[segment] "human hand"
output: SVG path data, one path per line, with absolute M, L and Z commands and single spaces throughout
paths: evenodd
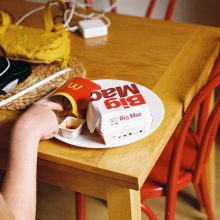
M 4 182 L 2 188 L 2 192 L 6 201 L 13 213 L 16 219 L 35 219 L 36 201 L 36 178 L 38 147 L 40 139 L 46 139 L 52 137 L 58 130 L 58 121 L 54 110 L 58 111 L 62 111 L 61 105 L 53 102 L 47 102 L 43 101 L 35 104 L 21 115 L 15 124 L 12 134 L 10 144 L 8 166 Z
M 40 102 L 35 104 L 21 115 L 21 116 L 18 120 L 15 125 L 14 130 L 16 133 L 16 135 L 25 136 L 30 136 L 35 140 L 48 139 L 54 136 L 58 131 L 58 121 L 56 115 L 54 111 L 63 111 L 63 109 L 61 105 L 60 104 L 48 101 L 43 101 L 45 102 Z

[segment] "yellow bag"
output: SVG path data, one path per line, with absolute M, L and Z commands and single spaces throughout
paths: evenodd
M 2 16 L 2 24 L 0 27 L 0 46 L 5 54 L 3 55 L 9 58 L 13 59 L 26 61 L 34 63 L 46 63 L 48 64 L 54 61 L 62 62 L 62 67 L 66 67 L 70 52 L 70 43 L 69 34 L 65 29 L 64 24 L 60 23 L 55 24 L 52 17 L 51 8 L 51 3 L 56 2 L 60 5 L 64 13 L 66 8 L 62 0 L 49 0 L 45 7 L 44 16 L 45 29 L 40 29 L 11 24 L 11 20 L 8 14 L 0 11 L 0 15 Z

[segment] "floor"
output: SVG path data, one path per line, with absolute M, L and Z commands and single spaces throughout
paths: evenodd
M 37 214 L 37 220 L 76 220 L 75 211 L 75 196 L 74 192 L 62 189 L 48 184 L 40 183 L 38 189 Z M 178 200 L 176 214 L 176 220 L 201 220 L 206 219 L 205 213 L 199 211 L 196 201 L 193 187 L 191 185 L 178 196 Z M 108 218 L 106 203 L 105 202 L 91 197 L 87 197 L 87 220 L 107 220 Z M 160 198 L 158 199 L 148 200 L 147 203 L 154 211 L 158 217 L 159 220 L 162 220 L 164 215 L 164 198 Z M 216 178 L 217 180 L 216 185 L 216 219 L 220 219 L 220 211 L 217 207 L 219 207 L 220 201 L 220 173 L 216 173 Z M 220 134 L 216 149 L 216 166 L 218 171 L 220 170 Z M 148 220 L 148 217 L 142 212 L 142 220 Z

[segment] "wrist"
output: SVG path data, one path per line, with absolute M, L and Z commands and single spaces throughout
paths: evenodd
M 35 139 L 29 137 L 25 139 L 20 139 L 20 137 L 12 136 L 12 139 L 10 145 L 9 154 L 9 158 L 8 165 L 15 168 L 19 170 L 23 170 L 32 169 L 33 166 L 36 166 L 37 161 L 38 149 L 39 141 L 38 141 Z
M 38 151 L 38 147 L 40 139 L 41 139 L 40 134 L 39 134 L 36 132 L 31 132 L 33 131 L 29 129 L 28 126 L 22 124 L 22 126 L 18 123 L 17 123 L 14 128 L 12 132 L 10 144 L 10 156 L 16 157 L 24 155 L 23 157 L 25 158 L 22 159 L 26 159 L 25 157 L 32 158 L 32 159 L 36 157 Z
M 41 134 L 35 126 L 28 122 L 18 121 L 15 125 L 13 129 L 12 136 L 12 138 L 14 138 L 22 140 L 32 141 L 34 143 L 39 142 L 41 139 Z

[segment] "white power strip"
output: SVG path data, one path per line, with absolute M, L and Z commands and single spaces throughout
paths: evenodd
M 78 25 L 81 33 L 84 38 L 92 38 L 97 37 L 104 36 L 108 34 L 108 26 L 100 19 L 93 19 L 89 20 L 85 20 L 79 21 Z

